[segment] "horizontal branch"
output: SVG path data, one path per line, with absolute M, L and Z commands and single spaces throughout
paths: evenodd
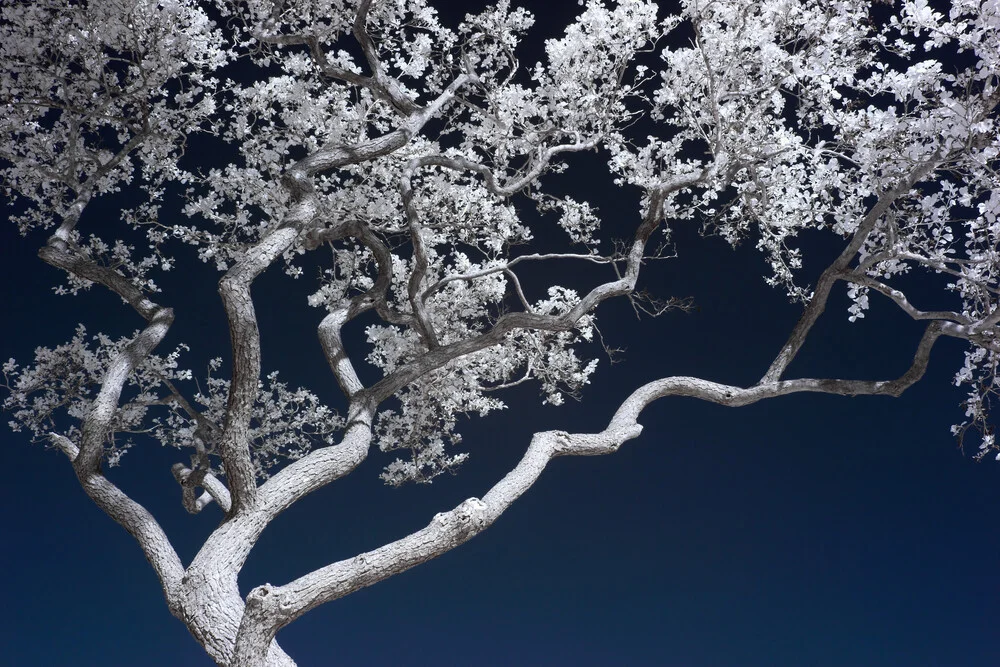
M 450 511 L 439 514 L 423 529 L 371 551 L 323 567 L 281 586 L 266 584 L 253 589 L 247 597 L 246 608 L 237 637 L 234 665 L 242 667 L 262 667 L 266 650 L 280 629 L 315 607 L 340 598 L 432 559 L 457 547 L 492 525 L 507 508 L 535 483 L 552 458 L 570 455 L 592 456 L 614 453 L 625 442 L 638 436 L 643 429 L 637 420 L 643 409 L 657 399 L 669 396 L 687 396 L 730 407 L 747 405 L 764 399 L 801 392 L 818 392 L 844 395 L 877 394 L 897 396 L 923 376 L 934 343 L 941 334 L 939 323 L 931 323 L 917 346 L 910 368 L 897 379 L 888 381 L 824 379 L 801 379 L 780 381 L 743 388 L 690 377 L 670 377 L 648 383 L 632 393 L 617 410 L 606 429 L 596 434 L 573 434 L 554 430 L 535 434 L 522 460 L 481 499 L 471 498 Z
M 853 272 L 844 272 L 839 277 L 844 280 L 872 289 L 892 300 L 902 310 L 914 320 L 935 320 L 950 321 L 962 324 L 970 324 L 971 320 L 966 315 L 953 311 L 923 311 L 913 306 L 903 292 L 866 275 Z
M 449 275 L 437 281 L 423 292 L 421 299 L 425 301 L 439 291 L 448 284 L 455 281 L 470 281 L 501 272 L 507 273 L 516 265 L 524 261 L 536 261 L 556 259 L 577 259 L 602 264 L 611 263 L 611 259 L 596 254 L 566 253 L 552 253 L 540 254 L 537 253 L 519 256 L 506 263 L 480 270 L 461 274 Z

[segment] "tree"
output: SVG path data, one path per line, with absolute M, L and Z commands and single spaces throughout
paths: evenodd
M 439 556 L 484 531 L 534 483 L 553 457 L 609 454 L 640 434 L 639 413 L 659 398 L 683 396 L 735 407 L 799 392 L 898 396 L 923 376 L 935 343 L 944 336 L 966 342 L 968 352 L 954 380 L 968 389 L 965 418 L 953 431 L 978 433 L 980 457 L 998 450 L 987 413 L 997 386 L 998 150 L 997 105 L 1000 101 L 1000 5 L 962 0 L 941 8 L 922 0 L 882 3 L 690 0 L 666 18 L 653 1 L 589 2 L 536 66 L 522 67 L 518 55 L 532 15 L 503 1 L 449 24 L 422 0 L 391 2 L 112 0 L 30 3 L 3 0 L 0 51 L 4 62 L 2 176 L 21 234 L 49 234 L 39 258 L 66 273 L 62 293 L 77 295 L 96 285 L 116 295 L 141 318 L 141 330 L 119 338 L 78 328 L 68 343 L 38 349 L 33 364 L 4 364 L 12 425 L 63 451 L 88 497 L 135 538 L 161 583 L 168 607 L 219 665 L 291 665 L 275 634 L 308 611 Z M 668 249 L 671 230 L 692 222 L 732 243 L 751 240 L 767 259 L 766 280 L 802 306 L 801 316 L 759 381 L 746 388 L 694 377 L 665 376 L 624 395 L 601 432 L 539 431 L 518 464 L 484 494 L 434 516 L 425 528 L 376 549 L 323 566 L 283 585 L 263 584 L 242 598 L 236 577 L 262 532 L 282 511 L 358 468 L 374 446 L 398 454 L 381 475 L 386 484 L 426 483 L 461 466 L 459 418 L 503 410 L 505 391 L 536 381 L 546 404 L 585 394 L 603 339 L 594 312 L 609 299 L 628 299 L 644 316 L 689 309 L 693 302 L 640 286 L 643 263 Z M 888 379 L 789 378 L 787 371 L 837 288 L 847 288 L 850 320 L 864 318 L 873 294 L 926 326 L 904 374 Z M 264 367 L 252 284 L 275 263 L 307 285 L 308 302 L 322 312 L 316 334 L 342 395 L 340 411 Z M 152 515 L 105 476 L 136 438 L 190 452 L 190 462 L 172 468 L 187 512 L 218 511 L 222 521 L 186 565 Z M 158 295 L 157 273 L 187 266 L 189 251 L 216 267 L 232 350 L 197 382 L 184 357 L 199 341 L 158 352 L 185 300 L 169 302 Z M 597 154 L 629 203 L 609 219 L 564 182 L 583 153 Z M 841 244 L 829 264 L 810 281 L 796 242 L 814 230 Z M 357 346 L 344 344 L 351 322 L 366 324 Z M 362 360 L 380 372 L 369 382 Z

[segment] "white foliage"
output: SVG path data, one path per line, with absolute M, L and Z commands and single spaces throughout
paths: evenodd
M 583 199 L 546 190 L 546 176 L 566 171 L 568 153 L 598 150 L 617 184 L 642 187 L 641 208 L 664 192 L 657 214 L 671 226 L 693 220 L 732 243 L 752 242 L 765 257 L 764 279 L 800 302 L 812 299 L 797 238 L 822 229 L 848 240 L 858 233 L 876 202 L 926 163 L 933 167 L 874 217 L 846 277 L 849 320 L 861 319 L 883 293 L 901 303 L 894 281 L 920 270 L 947 277 L 952 318 L 971 347 L 956 381 L 973 385 L 968 423 L 984 423 L 992 390 L 1000 233 L 1000 197 L 997 193 L 1000 12 L 996 2 L 953 1 L 946 16 L 924 0 L 903 0 L 893 7 L 841 0 L 687 0 L 673 17 L 649 0 L 589 1 L 561 36 L 547 41 L 542 62 L 520 64 L 518 48 L 535 21 L 530 13 L 503 0 L 449 28 L 425 0 L 372 3 L 364 24 L 368 42 L 359 50 L 352 33 L 358 3 L 348 0 L 216 1 L 226 25 L 216 27 L 200 4 L 187 0 L 95 0 L 83 5 L 0 0 L 0 55 L 10 70 L 0 83 L 0 174 L 22 231 L 63 225 L 63 238 L 80 257 L 116 272 L 145 293 L 157 292 L 156 273 L 174 269 L 185 245 L 223 272 L 237 266 L 284 224 L 302 196 L 286 186 L 292 169 L 309 170 L 309 216 L 294 241 L 278 250 L 290 276 L 305 276 L 314 249 L 323 245 L 331 253 L 306 301 L 333 314 L 376 310 L 378 320 L 366 323 L 366 358 L 386 379 L 407 371 L 436 348 L 482 338 L 510 310 L 557 318 L 569 313 L 582 296 L 556 285 L 520 285 L 516 268 L 543 224 L 556 224 L 595 261 L 612 262 L 595 254 L 610 232 L 602 212 Z M 596 368 L 579 350 L 593 338 L 593 312 L 581 312 L 569 326 L 515 328 L 485 346 L 429 366 L 400 387 L 376 426 L 380 448 L 410 454 L 386 468 L 386 481 L 426 480 L 458 466 L 459 417 L 504 409 L 503 388 L 526 381 L 538 382 L 545 404 L 578 395 Z M 32 369 L 7 365 L 15 423 L 40 437 L 50 428 L 73 432 L 120 341 L 87 340 L 81 330 L 67 346 L 41 349 Z M 250 438 L 257 474 L 331 440 L 342 424 L 314 395 L 268 377 L 258 386 Z M 190 444 L 198 427 L 182 409 L 150 417 L 151 402 L 168 398 L 156 373 L 178 380 L 175 357 L 149 357 L 136 372 L 113 427 L 115 431 L 145 431 L 171 446 Z M 121 206 L 132 235 L 74 229 L 78 214 L 92 198 L 141 189 L 147 198 Z M 225 423 L 229 383 L 213 374 L 192 400 L 210 422 Z M 190 142 L 211 141 L 218 158 L 194 165 L 185 153 Z M 77 294 L 91 283 L 72 273 L 59 293 Z M 332 155 L 332 166 L 310 171 L 309 161 Z M 524 293 L 549 295 L 533 304 Z M 417 110 L 438 103 L 425 118 Z
M 455 547 L 490 522 L 533 483 L 549 455 L 609 453 L 642 429 L 634 419 L 648 402 L 674 392 L 734 404 L 799 391 L 897 394 L 925 369 L 931 345 L 943 335 L 964 341 L 968 351 L 954 382 L 967 390 L 965 419 L 952 431 L 980 433 L 979 457 L 1000 453 L 989 414 L 1000 389 L 1000 3 L 996 0 L 680 0 L 588 0 L 561 35 L 547 41 L 541 62 L 521 63 L 535 18 L 508 0 L 494 2 L 454 26 L 444 25 L 428 0 L 0 0 L 0 183 L 19 231 L 40 237 L 42 259 L 68 274 L 60 295 L 109 288 L 142 317 L 144 330 L 119 340 L 78 328 L 69 343 L 36 349 L 32 365 L 2 364 L 12 428 L 58 444 L 75 462 L 87 493 L 134 535 L 160 576 L 169 604 L 219 664 L 292 664 L 270 637 L 304 611 Z M 807 310 L 759 384 L 743 389 L 690 377 L 651 382 L 627 398 L 603 434 L 539 433 L 525 460 L 486 497 L 439 516 L 431 527 L 359 558 L 319 569 L 287 587 L 256 588 L 244 604 L 237 575 L 260 530 L 286 506 L 357 467 L 374 442 L 392 458 L 381 477 L 387 483 L 427 482 L 462 465 L 461 420 L 511 409 L 504 400 L 512 387 L 534 382 L 547 406 L 578 397 L 594 376 L 595 312 L 607 298 L 631 298 L 637 312 L 660 312 L 682 303 L 668 294 L 641 300 L 653 236 L 686 224 L 761 252 L 763 278 Z M 791 379 L 783 376 L 835 289 L 846 289 L 851 322 L 880 307 L 897 307 L 927 329 L 910 371 L 898 380 Z M 182 566 L 156 522 L 99 475 L 101 457 L 112 465 L 139 438 L 193 451 L 191 466 L 174 466 L 188 511 L 200 511 L 212 499 L 232 513 L 189 566 Z M 322 310 L 318 334 L 351 423 L 313 394 L 261 371 L 266 352 L 252 282 L 280 259 L 301 290 L 308 304 Z M 178 271 L 199 260 L 217 267 L 232 342 L 231 377 L 217 358 L 199 382 L 177 364 L 184 345 L 157 357 L 176 313 L 191 315 L 184 295 L 158 294 L 159 272 Z M 588 175 L 569 186 L 583 151 L 605 164 L 621 203 L 596 209 Z M 816 246 L 841 253 L 814 265 L 801 249 Z

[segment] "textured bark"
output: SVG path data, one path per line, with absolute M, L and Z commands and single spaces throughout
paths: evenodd
M 573 434 L 560 431 L 535 434 L 522 460 L 481 499 L 471 497 L 453 510 L 436 515 L 427 527 L 392 543 L 318 569 L 282 586 L 266 584 L 251 591 L 246 600 L 246 611 L 240 624 L 232 667 L 262 667 L 267 664 L 266 650 L 280 629 L 319 605 L 338 599 L 434 558 L 462 544 L 492 525 L 507 508 L 535 483 L 550 460 L 559 456 L 576 455 L 589 456 L 615 453 L 624 442 L 639 436 L 643 428 L 637 421 L 641 411 L 653 401 L 668 396 L 687 396 L 730 407 L 737 407 L 792 393 L 817 392 L 844 395 L 877 394 L 897 396 L 923 376 L 934 343 L 941 334 L 940 325 L 933 323 L 928 327 L 915 352 L 910 368 L 894 381 L 872 381 L 805 378 L 758 384 L 748 388 L 722 384 L 692 377 L 670 377 L 648 383 L 635 391 L 620 406 L 604 431 L 594 434 Z

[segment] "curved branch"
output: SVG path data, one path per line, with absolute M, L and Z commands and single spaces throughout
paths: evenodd
M 289 172 L 290 183 L 302 181 L 308 176 L 332 169 L 373 159 L 390 153 L 402 147 L 430 120 L 439 114 L 455 97 L 458 90 L 473 79 L 470 75 L 464 73 L 459 75 L 431 103 L 408 115 L 402 125 L 393 131 L 358 145 L 351 146 L 337 145 L 322 147 L 298 162 Z
M 813 295 L 798 322 L 762 379 L 761 383 L 770 383 L 779 379 L 800 350 L 813 326 L 825 309 L 828 298 L 839 274 L 845 270 L 861 248 L 879 220 L 892 204 L 935 170 L 941 161 L 940 148 L 929 159 L 919 165 L 889 191 L 881 193 L 876 202 L 860 223 L 851 240 L 841 253 L 823 272 L 818 280 Z
M 340 308 L 328 314 L 318 326 L 318 336 L 326 358 L 337 381 L 343 392 L 349 399 L 364 388 L 344 347 L 341 335 L 341 331 L 349 316 L 349 308 Z
M 870 277 L 853 271 L 846 271 L 837 276 L 841 279 L 855 283 L 872 289 L 884 295 L 898 305 L 900 309 L 915 320 L 943 320 L 965 325 L 971 324 L 971 320 L 966 315 L 953 311 L 923 311 L 913 306 L 903 292 Z
M 516 179 L 502 184 L 498 183 L 493 172 L 489 167 L 464 157 L 456 156 L 432 155 L 421 158 L 421 166 L 438 166 L 457 171 L 471 171 L 481 176 L 487 189 L 496 196 L 508 197 L 522 190 L 536 180 L 546 169 L 554 157 L 562 153 L 579 152 L 596 148 L 600 142 L 600 137 L 593 137 L 584 141 L 579 140 L 570 144 L 561 144 L 540 150 L 537 156 L 530 162 L 530 166 Z
M 180 585 L 184 569 L 167 536 L 151 514 L 140 504 L 136 502 L 98 472 L 87 472 L 82 474 L 78 472 L 78 477 L 83 489 L 95 504 L 122 527 L 135 539 L 158 577 L 170 610 L 177 617 L 180 613 Z M 76 469 L 80 450 L 68 437 L 51 433 L 52 442 L 70 459 Z
M 353 35 L 361 47 L 368 65 L 372 73 L 371 79 L 379 96 L 386 100 L 403 115 L 408 116 L 418 111 L 419 107 L 407 96 L 403 93 L 397 81 L 386 74 L 383 67 L 376 48 L 367 31 L 367 22 L 372 0 L 362 0 L 359 6 L 352 29 Z
M 330 228 L 311 230 L 307 232 L 306 247 L 312 249 L 324 242 L 336 240 L 347 237 L 354 237 L 362 245 L 370 250 L 375 258 L 378 270 L 378 274 L 372 287 L 365 292 L 352 298 L 347 309 L 346 319 L 340 326 L 373 308 L 384 321 L 402 326 L 413 326 L 413 319 L 411 315 L 396 310 L 390 307 L 386 296 L 394 278 L 392 256 L 388 247 L 376 233 L 364 222 L 355 220 L 342 223 Z
M 82 423 L 82 438 L 79 455 L 74 457 L 74 467 L 82 481 L 85 475 L 97 472 L 104 452 L 104 444 L 109 432 L 109 425 L 116 409 L 124 385 L 135 368 L 141 364 L 162 340 L 173 321 L 173 310 L 160 306 L 149 299 L 120 272 L 100 265 L 64 239 L 53 235 L 39 253 L 39 257 L 48 264 L 106 287 L 131 305 L 149 324 L 114 357 L 102 380 L 101 387 Z
M 266 584 L 253 589 L 247 597 L 246 608 L 237 637 L 233 664 L 242 667 L 263 667 L 266 650 L 280 629 L 312 609 L 374 584 L 454 549 L 492 525 L 507 508 L 535 483 L 552 458 L 569 455 L 593 456 L 614 453 L 625 442 L 638 436 L 642 429 L 637 420 L 642 410 L 654 400 L 668 396 L 688 396 L 726 406 L 741 406 L 769 398 L 799 392 L 818 392 L 844 395 L 879 394 L 898 396 L 924 374 L 934 342 L 941 334 L 939 324 L 931 323 L 919 343 L 910 368 L 894 381 L 861 381 L 830 379 L 801 379 L 780 381 L 743 388 L 690 377 L 669 377 L 646 384 L 631 394 L 618 409 L 605 430 L 595 434 L 573 434 L 557 431 L 536 433 L 520 462 L 481 499 L 471 498 L 450 511 L 436 515 L 428 526 L 401 539 L 351 558 L 332 563 L 281 586 Z
M 509 313 L 500 317 L 492 328 L 478 336 L 438 347 L 403 365 L 363 392 L 373 405 L 380 403 L 408 384 L 426 373 L 441 367 L 453 360 L 500 343 L 508 332 L 518 329 L 565 331 L 572 329 L 578 321 L 605 300 L 630 293 L 634 289 L 643 259 L 646 244 L 662 218 L 662 203 L 668 194 L 694 185 L 710 177 L 716 172 L 714 163 L 700 172 L 676 177 L 649 193 L 645 214 L 635 233 L 631 247 L 625 258 L 626 266 L 618 279 L 596 286 L 568 311 L 558 315 L 545 315 L 527 312 Z
M 107 287 L 132 306 L 149 324 L 115 356 L 109 365 L 97 395 L 82 425 L 81 443 L 79 447 L 64 436 L 52 433 L 51 439 L 70 460 L 82 488 L 97 506 L 126 530 L 138 543 L 161 583 L 169 608 L 174 615 L 180 615 L 180 585 L 183 567 L 167 536 L 150 513 L 102 475 L 100 469 L 110 422 L 118 405 L 122 389 L 134 369 L 142 363 L 162 340 L 173 321 L 173 310 L 154 303 L 120 273 L 101 265 L 81 252 L 64 238 L 54 235 L 39 252 L 40 258 L 53 266 Z M 80 202 L 80 206 L 74 208 L 72 223 L 76 222 L 86 202 Z
M 249 422 L 260 374 L 260 348 L 259 331 L 250 291 L 253 280 L 293 243 L 301 231 L 311 226 L 321 212 L 313 186 L 307 178 L 322 171 L 374 159 L 400 148 L 453 98 L 457 89 L 470 79 L 466 75 L 461 75 L 429 105 L 411 116 L 402 128 L 355 146 L 334 145 L 321 148 L 296 163 L 284 176 L 283 183 L 292 195 L 292 203 L 284 220 L 241 258 L 220 281 L 219 288 L 228 319 L 233 355 L 233 374 L 220 448 L 233 501 L 232 512 L 237 513 L 253 503 L 256 492 L 255 477 L 249 453 Z
M 416 170 L 425 165 L 428 158 L 416 158 L 409 161 L 404 169 L 400 179 L 400 191 L 413 248 L 413 266 L 407 285 L 408 296 L 419 333 L 425 345 L 430 349 L 438 347 L 439 341 L 427 314 L 424 301 L 419 294 L 428 266 L 428 258 L 418 221 L 419 217 L 413 199 L 412 179 Z
M 209 471 L 195 471 L 180 463 L 172 465 L 172 474 L 185 491 L 196 486 L 204 487 L 204 492 L 196 498 L 192 496 L 189 501 L 185 495 L 185 508 L 191 513 L 198 513 L 214 500 L 218 503 L 223 512 L 229 513 L 231 506 L 231 498 L 227 487 Z

